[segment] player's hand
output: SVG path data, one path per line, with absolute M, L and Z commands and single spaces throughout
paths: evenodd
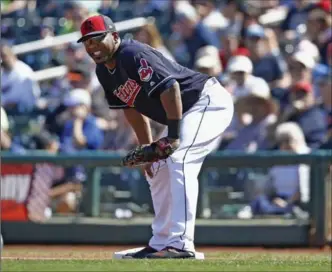
M 166 160 L 178 147 L 180 143 L 178 139 L 171 139 L 164 137 L 149 145 L 142 145 L 136 146 L 136 148 L 128 152 L 128 153 L 122 160 L 122 165 L 128 167 L 143 166 L 143 165 L 156 162 L 160 160 Z

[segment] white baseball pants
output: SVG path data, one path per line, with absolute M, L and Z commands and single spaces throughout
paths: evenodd
M 199 100 L 189 111 L 185 113 L 181 122 L 180 141 L 180 147 L 165 161 L 158 162 L 153 164 L 154 178 L 147 177 L 149 184 L 155 213 L 155 217 L 152 226 L 153 236 L 150 241 L 149 245 L 159 251 L 168 245 L 183 250 L 194 251 L 194 233 L 198 194 L 198 175 L 205 157 L 217 147 L 220 142 L 221 135 L 229 125 L 232 119 L 234 110 L 232 97 L 220 84 L 215 78 L 211 78 L 206 83 Z M 162 137 L 167 136 L 167 131 L 165 131 Z

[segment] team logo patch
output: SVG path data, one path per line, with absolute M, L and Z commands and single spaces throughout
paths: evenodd
M 125 84 L 119 86 L 114 92 L 114 93 L 118 98 L 129 106 L 133 106 L 136 98 L 141 88 L 141 87 L 135 80 L 129 79 L 125 82 Z
M 140 67 L 138 71 L 139 77 L 140 75 L 140 80 L 145 82 L 149 81 L 152 77 L 153 73 L 153 70 L 151 66 L 150 67 L 146 59 L 142 58 L 140 61 L 141 66 Z
M 89 33 L 94 31 L 94 27 L 92 21 L 88 20 L 84 25 L 84 31 L 85 33 Z

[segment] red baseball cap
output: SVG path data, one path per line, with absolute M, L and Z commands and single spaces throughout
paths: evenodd
M 116 30 L 115 24 L 113 22 L 109 17 L 102 15 L 96 15 L 88 18 L 81 24 L 81 28 L 80 28 L 82 36 L 77 42 L 79 43 L 88 39 L 91 37 L 101 35 L 108 32 L 115 32 Z
M 295 84 L 291 89 L 291 91 L 303 91 L 307 93 L 310 93 L 312 90 L 312 85 L 310 83 L 306 82 L 299 82 Z

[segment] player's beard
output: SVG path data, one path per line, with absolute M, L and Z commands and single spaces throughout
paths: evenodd
M 104 64 L 111 63 L 112 62 L 114 53 L 109 53 L 111 54 L 108 54 L 104 63 Z
M 98 57 L 92 56 L 91 56 L 95 63 L 98 64 L 104 64 L 108 61 L 109 57 L 109 55 L 106 55 Z
M 116 51 L 117 50 L 114 50 L 108 54 L 105 58 L 105 62 L 104 60 L 103 64 L 111 64 L 114 58 L 113 58 Z

